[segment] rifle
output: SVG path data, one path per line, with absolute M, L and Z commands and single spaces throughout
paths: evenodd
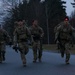
M 23 53 L 21 48 L 20 48 L 17 46 L 13 46 L 13 49 L 18 53 L 19 50 L 22 54 Z M 25 51 L 24 54 L 26 55 L 29 51 L 29 49 Z

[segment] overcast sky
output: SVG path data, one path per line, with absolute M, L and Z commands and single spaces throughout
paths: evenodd
M 74 9 L 71 4 L 71 2 L 74 2 L 74 0 L 63 0 L 67 2 L 66 5 L 67 6 L 66 11 L 68 16 L 70 16 L 71 13 Z M 1 4 L 0 2 L 0 6 L 1 8 Z M 2 0 L 0 0 L 1 3 Z M 41 0 L 43 1 L 45 0 Z
M 66 11 L 68 16 L 70 16 L 71 13 L 74 9 L 71 4 L 71 3 L 75 1 L 73 0 L 63 0 L 67 2 L 66 5 L 67 6 Z

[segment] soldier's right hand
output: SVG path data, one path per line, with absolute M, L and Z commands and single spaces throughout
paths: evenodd
M 12 42 L 9 42 L 9 46 L 11 47 L 12 46 Z
M 16 49 L 16 46 L 11 47 L 14 49 Z
M 16 48 L 15 51 L 16 52 L 18 53 L 18 50 Z
M 12 47 L 15 51 L 16 52 L 18 53 L 17 48 L 18 47 L 14 46 Z

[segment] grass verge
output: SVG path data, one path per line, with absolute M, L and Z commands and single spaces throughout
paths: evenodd
M 43 44 L 43 48 L 46 52 L 46 50 L 49 51 L 54 52 L 58 52 L 57 47 L 57 45 L 55 44 L 48 44 L 50 45 L 46 44 Z M 73 54 L 75 54 L 75 44 L 74 47 L 71 48 L 70 52 Z

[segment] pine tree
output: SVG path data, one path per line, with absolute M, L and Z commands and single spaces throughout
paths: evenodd
M 49 42 L 52 43 L 53 43 L 54 37 L 54 32 L 53 32 L 55 25 L 56 25 L 63 20 L 63 19 L 66 15 L 65 9 L 64 9 L 62 4 L 64 3 L 60 0 L 45 0 L 45 2 L 47 14 L 48 22 L 47 20 L 48 24 L 47 22 L 48 26 L 49 35 L 48 33 L 49 37 Z

